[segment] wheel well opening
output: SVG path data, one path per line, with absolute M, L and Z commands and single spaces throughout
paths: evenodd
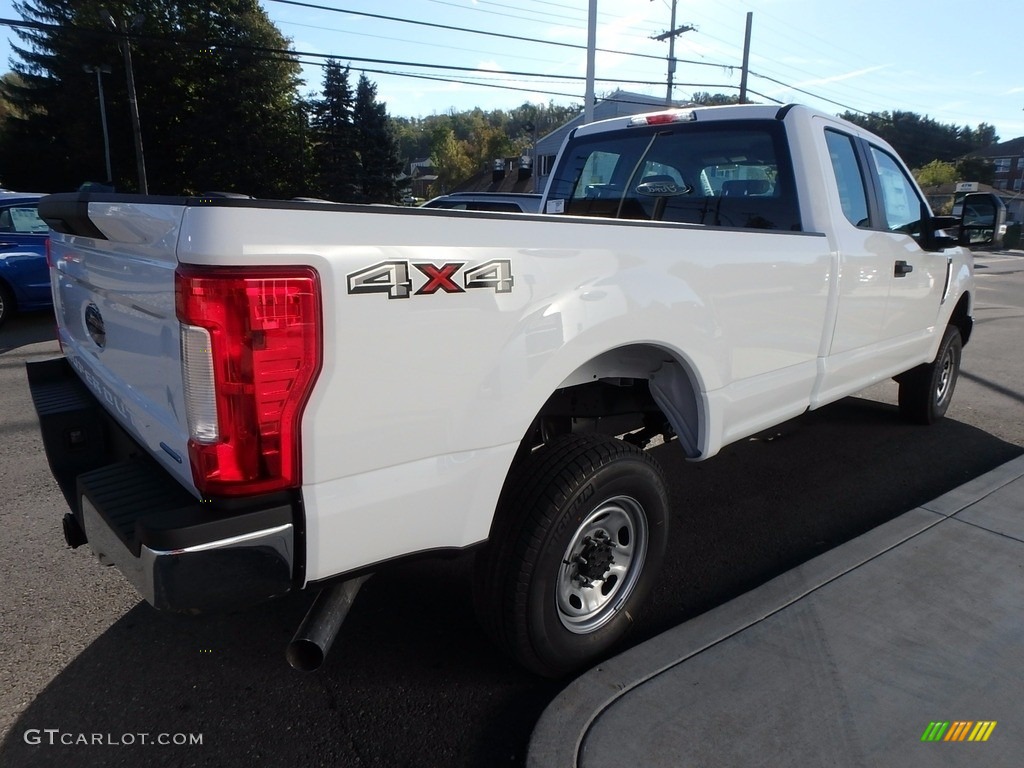
M 700 405 L 692 375 L 684 363 L 665 350 L 649 345 L 638 345 L 611 350 L 577 368 L 551 395 L 538 412 L 523 439 L 517 460 L 561 434 L 594 433 L 618 437 L 643 449 L 676 439 L 689 457 L 699 456 Z
M 955 325 L 960 331 L 961 339 L 963 344 L 967 343 L 970 337 L 973 326 L 973 321 L 969 313 L 968 308 L 970 304 L 970 294 L 965 293 L 960 299 L 954 309 L 949 321 L 951 325 Z

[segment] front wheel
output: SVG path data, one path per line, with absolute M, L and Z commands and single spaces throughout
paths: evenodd
M 4 283 L 0 280 L 0 327 L 6 322 L 15 311 L 15 302 L 13 294 Z
M 497 524 L 487 547 L 478 554 L 474 584 L 477 609 L 485 630 L 523 666 L 543 676 L 558 677 L 599 659 L 628 631 L 660 568 L 667 540 L 668 510 L 666 484 L 657 463 L 636 447 L 610 437 L 568 435 L 556 439 L 529 455 L 509 477 L 499 503 Z
M 951 325 L 946 328 L 935 360 L 931 363 L 919 366 L 899 377 L 899 407 L 902 415 L 913 423 L 930 424 L 943 417 L 949 407 L 959 374 L 962 349 L 961 335 L 957 327 Z

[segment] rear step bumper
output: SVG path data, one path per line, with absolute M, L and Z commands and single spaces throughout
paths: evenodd
M 101 562 L 115 565 L 147 601 L 158 609 L 176 611 L 216 610 L 253 604 L 288 592 L 301 582 L 301 564 L 296 561 L 297 522 L 302 520 L 298 493 L 280 493 L 253 499 L 197 500 L 151 459 L 109 415 L 76 376 L 65 358 L 27 364 L 29 383 L 50 467 L 71 509 L 73 520 L 64 521 L 68 543 L 74 546 L 86 540 Z

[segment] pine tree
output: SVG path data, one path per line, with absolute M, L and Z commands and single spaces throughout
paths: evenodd
M 313 153 L 317 166 L 314 190 L 317 196 L 340 202 L 351 202 L 360 199 L 362 193 L 360 160 L 357 152 L 358 136 L 353 120 L 353 96 L 349 81 L 349 68 L 342 68 L 339 63 L 332 61 L 326 64 L 322 98 L 314 102 L 312 120 Z
M 401 170 L 402 164 L 398 151 L 398 143 L 386 110 L 386 104 L 376 101 L 376 86 L 362 73 L 358 82 L 353 112 L 353 121 L 357 132 L 361 171 L 361 190 L 364 202 L 395 203 L 398 199 L 397 176 Z

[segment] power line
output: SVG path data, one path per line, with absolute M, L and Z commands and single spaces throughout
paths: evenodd
M 415 45 L 419 45 L 467 53 L 492 54 L 491 50 L 474 49 L 448 45 L 440 45 L 434 42 L 425 42 L 421 40 L 413 40 L 381 35 L 375 35 L 364 32 L 354 32 L 347 30 L 289 21 L 281 21 L 277 24 L 290 26 L 307 28 L 338 33 L 344 35 L 355 35 L 372 39 L 378 39 Z M 517 53 L 516 58 L 521 60 L 545 63 L 552 63 L 551 59 L 526 56 Z
M 214 46 L 223 49 L 231 49 L 289 57 L 306 57 L 318 59 L 331 59 L 366 62 L 373 64 L 378 64 L 459 72 L 474 72 L 493 73 L 493 71 L 475 67 L 362 57 L 334 53 L 326 54 L 315 52 L 239 44 L 217 40 L 206 40 L 135 33 L 133 39 L 175 44 L 199 48 Z M 584 81 L 584 77 L 575 75 L 553 74 L 513 70 L 503 70 L 498 74 L 515 77 L 536 77 L 566 81 Z M 7 19 L 0 19 L 0 25 L 27 27 L 52 31 L 65 31 L 70 27 L 36 22 L 18 22 Z M 596 78 L 602 82 L 657 86 L 662 85 L 662 81 L 644 80 L 621 78 Z M 111 35 L 106 30 L 87 27 L 70 26 L 74 30 Z
M 764 80 L 771 82 L 789 89 L 812 97 L 857 113 L 864 115 L 869 115 L 870 113 L 859 109 L 818 95 L 768 76 L 757 73 L 751 70 L 749 74 Z
M 326 60 L 341 60 L 381 65 L 470 73 L 475 72 L 494 74 L 491 70 L 469 67 L 350 56 L 235 44 L 217 41 L 136 34 L 135 39 L 190 46 L 201 48 L 214 44 L 221 48 L 241 50 L 290 59 L 302 63 L 298 57 L 303 57 Z M 110 34 L 103 29 L 8 19 L 0 19 L 0 25 L 55 32 L 70 29 L 82 32 L 105 35 Z M 442 25 L 319 6 L 297 0 L 270 0 L 280 3 L 434 27 Z M 751 75 L 854 112 L 870 114 L 854 107 L 826 98 L 771 77 L 751 71 Z M 585 79 L 579 76 L 541 73 L 508 70 L 499 73 L 504 77 L 542 78 L 548 80 L 579 82 Z M 471 30 L 462 30 L 473 33 L 528 41 L 549 45 L 578 49 L 586 47 L 567 43 L 559 43 L 515 36 Z M 661 86 L 663 81 L 637 80 L 618 78 L 598 78 L 598 82 L 651 86 Z M 484 86 L 574 98 L 578 98 L 578 94 L 567 94 L 479 82 Z M 679 87 L 736 89 L 732 84 L 718 84 L 677 83 Z M 697 61 L 679 60 L 684 63 L 727 69 L 736 68 L 729 65 Z M 776 99 L 751 91 L 759 97 L 778 103 Z M 651 58 L 661 61 L 661 57 L 649 56 L 642 54 L 625 54 Z M 397 76 L 410 76 L 381 70 L 379 74 L 393 74 Z M 434 78 L 446 82 L 463 82 L 459 80 Z M 610 53 L 626 53 L 607 49 L 598 49 Z
M 514 14 L 488 10 L 483 8 L 474 7 L 468 8 L 464 5 L 446 0 L 430 0 L 428 1 L 437 4 L 456 8 L 464 12 L 470 10 L 478 13 L 482 13 L 524 21 L 537 22 L 537 18 L 526 17 Z M 526 13 L 532 13 L 556 19 L 562 19 L 572 21 L 580 21 L 579 16 L 573 17 L 564 15 L 526 9 L 513 9 L 516 10 L 521 10 Z M 506 8 L 511 7 L 497 3 L 493 3 L 477 0 L 477 3 Z
M 267 0 L 270 2 L 331 12 L 352 15 L 381 20 L 433 28 L 512 40 L 573 49 L 578 50 L 587 50 L 587 46 L 578 44 L 557 42 L 503 33 L 485 31 L 468 28 L 383 15 L 347 9 L 335 8 L 297 0 Z M 611 49 L 597 48 L 599 52 L 657 60 L 662 61 L 665 57 Z
M 569 93 L 495 83 L 479 77 L 474 79 L 474 84 L 483 87 L 527 93 L 533 93 L 549 96 L 559 96 L 577 99 L 581 98 L 578 93 Z M 392 70 L 372 69 L 359 67 L 357 71 L 374 74 L 448 83 L 460 84 L 464 83 L 466 78 L 458 79 L 420 73 L 403 72 Z M 656 106 L 647 101 L 638 101 L 620 96 L 609 95 L 601 99 L 602 101 L 645 106 L 653 108 Z M 714 88 L 735 89 L 738 87 L 730 84 L 696 83 L 678 83 L 680 87 L 701 88 Z M 299 61 L 304 65 L 325 67 L 328 62 L 322 61 Z M 782 104 L 778 100 L 749 91 L 770 101 Z M 614 80 L 610 80 L 606 82 L 621 82 Z
M 488 10 L 478 7 L 484 5 L 532 14 L 559 20 L 565 20 L 577 23 L 562 25 L 585 31 L 587 20 L 586 15 L 579 15 L 580 8 L 556 3 L 550 3 L 545 0 L 531 0 L 547 8 L 557 7 L 578 12 L 573 16 L 523 8 L 489 0 L 474 0 L 473 7 L 469 8 L 463 5 L 447 0 L 428 0 L 433 3 L 457 8 L 463 11 L 469 10 L 479 13 L 485 13 L 535 23 L 543 21 L 539 18 Z M 599 11 L 597 17 L 619 21 L 629 17 Z M 650 39 L 650 35 L 627 34 L 621 36 L 645 41 Z
M 758 23 L 762 33 L 756 33 L 755 38 L 767 33 L 773 40 L 791 41 L 793 51 L 824 54 L 833 60 L 839 54 L 846 54 L 861 67 L 870 66 L 871 62 L 864 62 L 862 53 L 844 47 L 831 38 L 824 40 L 820 35 L 804 29 L 792 19 L 786 19 L 759 8 L 756 12 L 757 19 L 768 19 L 767 24 Z M 849 107 L 842 103 L 782 81 L 795 78 L 816 81 L 823 79 L 821 71 L 812 72 L 778 58 L 756 65 L 765 76 L 772 75 L 778 78 L 783 86 L 861 114 L 873 114 L 860 109 Z M 838 94 L 835 99 L 870 103 L 877 100 L 877 92 L 838 80 L 825 83 L 810 82 L 810 86 L 819 85 L 824 86 L 827 92 Z M 738 26 L 743 15 L 732 3 L 717 2 L 717 6 L 736 20 Z M 704 37 L 719 43 L 731 50 L 739 50 L 738 43 L 703 33 Z M 694 6 L 690 16 L 701 16 L 710 22 L 711 16 L 707 15 L 707 4 Z M 934 108 L 901 100 L 902 105 L 925 113 Z M 969 123 L 978 117 L 961 114 L 959 118 Z M 842 66 L 842 62 L 837 61 L 837 66 Z

